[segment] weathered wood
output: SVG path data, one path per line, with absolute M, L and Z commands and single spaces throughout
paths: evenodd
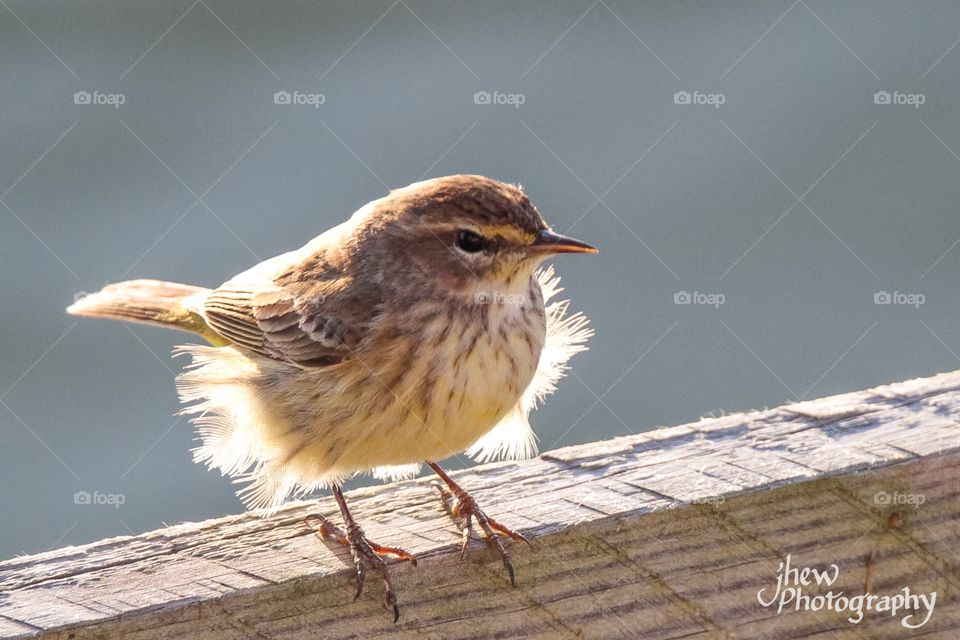
M 352 603 L 353 577 L 348 554 L 321 541 L 302 522 L 310 512 L 337 513 L 332 499 L 291 504 L 264 520 L 249 513 L 0 562 L 0 637 L 38 636 L 48 638 L 461 638 L 960 638 L 960 422 L 960 371 L 936 376 L 764 411 L 706 419 L 691 424 L 549 452 L 532 461 L 486 465 L 453 475 L 498 519 L 533 538 L 535 550 L 513 545 L 519 587 L 511 589 L 497 557 L 478 541 L 465 562 L 458 560 L 459 535 L 443 514 L 428 478 L 349 492 L 353 512 L 373 540 L 406 548 L 420 556 L 419 566 L 391 565 L 403 612 L 397 625 L 383 607 L 381 586 L 373 575 L 362 598 Z M 794 567 L 840 567 L 832 590 L 861 595 L 868 581 L 874 594 L 938 592 L 930 622 L 915 630 L 903 628 L 899 616 L 869 611 L 857 626 L 835 611 L 778 611 L 759 605 L 757 590 L 774 591 L 778 565 L 790 553 Z M 923 496 L 923 505 L 877 503 L 877 496 Z

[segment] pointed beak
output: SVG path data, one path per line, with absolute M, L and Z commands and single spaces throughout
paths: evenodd
M 588 244 L 573 238 L 559 234 L 551 230 L 546 229 L 540 231 L 537 238 L 532 244 L 528 246 L 528 253 L 539 254 L 580 253 L 598 253 L 598 249 Z

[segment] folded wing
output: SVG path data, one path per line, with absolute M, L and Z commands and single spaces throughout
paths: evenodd
M 376 304 L 375 297 L 352 286 L 350 277 L 339 275 L 333 278 L 283 282 L 268 278 L 236 278 L 210 293 L 203 304 L 203 313 L 212 328 L 236 346 L 259 355 L 283 361 L 303 367 L 322 367 L 336 364 L 349 357 L 363 336 L 367 322 Z

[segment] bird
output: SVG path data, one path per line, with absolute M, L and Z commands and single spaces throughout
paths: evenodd
M 195 333 L 209 344 L 184 344 L 173 352 L 191 358 L 175 381 L 185 414 L 192 416 L 200 439 L 193 458 L 245 485 L 237 493 L 247 507 L 267 514 L 289 499 L 329 488 L 339 506 L 343 529 L 321 514 L 307 518 L 321 536 L 348 546 L 356 569 L 356 598 L 361 595 L 368 569 L 379 574 L 396 623 L 400 609 L 384 557 L 393 556 L 417 564 L 412 553 L 371 542 L 351 514 L 341 488 L 344 480 L 363 472 L 388 481 L 415 477 L 425 463 L 438 474 L 441 505 L 461 530 L 465 555 L 475 520 L 486 540 L 498 550 L 512 585 L 516 584 L 511 554 L 503 539 L 529 542 L 488 515 L 436 462 L 463 452 L 479 461 L 528 458 L 537 451 L 529 415 L 566 373 L 570 357 L 584 350 L 593 331 L 583 313 L 568 314 L 569 301 L 553 301 L 561 290 L 554 269 L 542 263 L 560 253 L 597 253 L 595 247 L 552 230 L 521 187 L 482 176 L 460 174 L 424 180 L 389 192 L 296 250 L 267 259 L 213 289 L 144 278 L 111 284 L 66 308 L 69 314 L 150 324 Z

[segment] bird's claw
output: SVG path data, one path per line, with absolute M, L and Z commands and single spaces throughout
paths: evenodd
M 503 544 L 502 537 L 508 537 L 516 541 L 532 546 L 527 538 L 499 523 L 485 514 L 479 507 L 474 498 L 465 491 L 458 488 L 453 491 L 436 481 L 431 484 L 438 489 L 444 510 L 462 533 L 461 559 L 466 557 L 469 543 L 473 536 L 473 525 L 474 519 L 478 523 L 487 542 L 497 550 L 507 571 L 512 585 L 516 586 L 514 569 L 510 550 Z
M 416 557 L 401 548 L 384 546 L 368 540 L 360 527 L 355 525 L 348 528 L 346 532 L 322 515 L 316 514 L 306 517 L 306 524 L 312 527 L 319 523 L 317 534 L 324 539 L 343 544 L 349 548 L 356 570 L 357 589 L 353 600 L 358 599 L 362 594 L 368 568 L 374 570 L 384 582 L 386 604 L 393 610 L 395 623 L 399 618 L 399 607 L 397 597 L 393 588 L 388 568 L 383 556 L 390 556 L 409 561 L 416 567 L 417 562 Z

